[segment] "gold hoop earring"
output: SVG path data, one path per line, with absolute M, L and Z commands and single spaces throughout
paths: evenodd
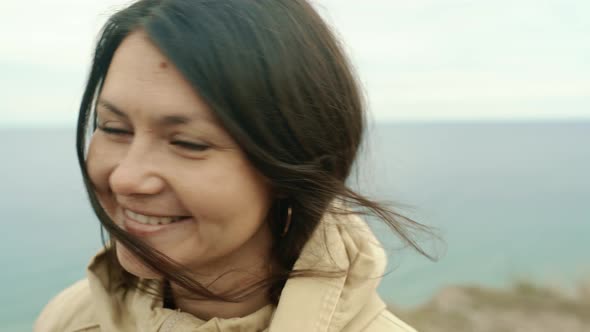
M 281 236 L 284 237 L 287 233 L 289 229 L 292 217 L 292 208 L 290 205 L 287 212 L 287 219 L 282 233 Z

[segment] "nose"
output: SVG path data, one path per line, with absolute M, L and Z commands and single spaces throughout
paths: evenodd
M 152 195 L 160 193 L 165 187 L 165 182 L 158 172 L 156 163 L 152 154 L 147 146 L 132 143 L 124 156 L 114 168 L 109 177 L 109 183 L 112 191 L 117 194 L 126 196 L 139 195 Z

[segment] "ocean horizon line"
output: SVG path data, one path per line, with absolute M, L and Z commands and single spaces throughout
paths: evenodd
M 574 118 L 570 117 L 558 118 L 516 118 L 512 119 L 502 118 L 489 118 L 484 119 L 472 118 L 433 119 L 380 119 L 368 118 L 369 129 L 373 125 L 415 126 L 428 125 L 472 125 L 476 126 L 483 125 L 538 125 L 547 124 L 551 125 L 586 124 L 590 124 L 590 116 L 588 117 L 578 117 Z M 14 123 L 0 123 L 0 130 L 4 131 L 15 130 L 70 130 L 76 128 L 76 124 L 55 123 L 23 123 L 18 122 Z

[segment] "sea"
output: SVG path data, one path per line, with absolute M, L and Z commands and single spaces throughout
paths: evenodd
M 439 238 L 418 232 L 415 239 L 438 260 L 431 261 L 409 248 L 376 220 L 369 220 L 388 252 L 389 265 L 378 292 L 388 302 L 405 308 L 423 304 L 444 287 L 455 285 L 478 285 L 488 287 L 505 287 L 518 280 L 528 280 L 566 288 L 590 277 L 590 122 L 563 121 L 559 122 L 528 122 L 386 123 L 371 124 L 350 185 L 373 199 L 390 202 L 396 211 L 432 228 Z M 56 293 L 84 276 L 87 262 L 101 246 L 99 224 L 88 205 L 75 155 L 74 128 L 20 129 L 0 129 L 0 209 L 3 213 L 0 246 L 0 332 L 28 332 L 40 311 Z

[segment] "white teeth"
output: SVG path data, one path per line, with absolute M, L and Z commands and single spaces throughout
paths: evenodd
M 125 210 L 126 215 L 134 220 L 144 224 L 157 225 L 164 225 L 169 224 L 178 219 L 178 217 L 162 217 L 148 216 L 136 213 L 129 210 Z

